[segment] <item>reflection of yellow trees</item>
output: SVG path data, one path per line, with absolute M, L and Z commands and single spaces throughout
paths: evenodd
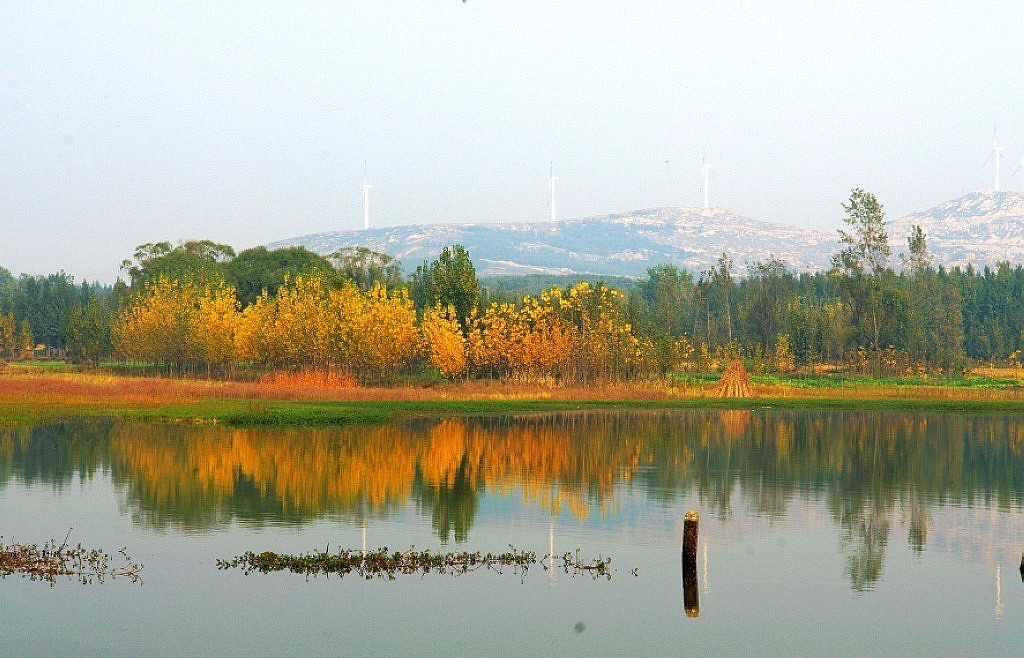
M 125 466 L 144 501 L 159 506 L 176 507 L 189 500 L 222 501 L 232 497 L 242 482 L 251 483 L 263 495 L 278 497 L 284 514 L 317 515 L 329 510 L 345 510 L 364 506 L 370 510 L 380 510 L 404 501 L 409 495 L 416 467 L 411 443 L 398 428 L 388 427 L 338 433 L 326 430 L 289 430 L 270 432 L 263 430 L 211 428 L 170 428 L 158 426 L 121 426 L 111 434 L 111 454 Z
M 725 519 L 731 515 L 737 489 L 749 509 L 768 516 L 782 515 L 795 496 L 811 491 L 822 499 L 845 534 L 852 574 L 870 585 L 883 550 L 888 525 L 908 499 L 918 506 L 909 541 L 922 544 L 927 532 L 927 504 L 948 499 L 1018 506 L 1024 498 L 1024 425 L 1018 416 L 907 415 L 870 413 L 708 412 L 585 413 L 511 418 L 420 420 L 385 427 L 302 430 L 265 430 L 183 426 L 76 424 L 65 427 L 0 429 L 0 486 L 8 476 L 69 483 L 76 473 L 91 474 L 100 466 L 111 469 L 116 482 L 125 482 L 144 513 L 178 522 L 212 525 L 226 517 L 307 519 L 325 515 L 380 516 L 415 499 L 418 509 L 433 512 L 438 528 L 451 527 L 466 537 L 480 493 L 521 496 L 532 505 L 582 516 L 615 509 L 621 485 L 638 486 L 652 498 L 669 501 L 693 491 L 703 507 Z
M 424 483 L 439 485 L 451 481 L 456 469 L 465 463 L 472 487 L 483 486 L 489 491 L 503 495 L 519 488 L 524 496 L 555 512 L 564 504 L 577 516 L 586 517 L 591 503 L 597 501 L 603 513 L 614 500 L 614 488 L 618 479 L 626 476 L 639 463 L 642 446 L 641 442 L 615 436 L 615 423 L 596 415 L 532 419 L 519 419 L 515 422 L 446 420 L 432 427 L 420 465 Z
M 620 423 L 613 416 L 590 415 L 508 421 L 442 420 L 421 431 L 399 426 L 321 430 L 288 430 L 274 431 L 212 427 L 118 426 L 111 432 L 110 458 L 124 469 L 142 501 L 157 508 L 178 509 L 190 505 L 217 505 L 231 500 L 241 489 L 254 488 L 262 498 L 277 500 L 284 515 L 316 516 L 328 512 L 381 512 L 404 502 L 410 495 L 418 472 L 424 487 L 451 489 L 458 473 L 467 478 L 472 492 L 482 488 L 502 496 L 518 489 L 526 499 L 556 511 L 563 506 L 583 517 L 595 501 L 603 512 L 613 502 L 616 483 L 629 475 L 651 449 L 642 436 L 617 438 Z M 686 466 L 676 460 L 675 468 Z

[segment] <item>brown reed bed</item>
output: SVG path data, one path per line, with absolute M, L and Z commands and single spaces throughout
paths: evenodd
M 87 371 L 46 371 L 29 368 L 8 368 L 0 373 L 0 424 L 23 424 L 83 415 L 108 415 L 136 419 L 278 424 L 290 422 L 331 424 L 361 417 L 363 422 L 378 422 L 399 412 L 515 412 L 527 410 L 555 410 L 607 404 L 609 408 L 674 407 L 801 407 L 844 408 L 852 407 L 961 409 L 1024 411 L 1024 389 L 959 386 L 929 386 L 860 383 L 828 388 L 800 388 L 777 384 L 750 385 L 750 397 L 731 400 L 717 398 L 717 387 L 711 383 L 682 383 L 671 379 L 605 383 L 583 386 L 558 386 L 490 380 L 470 380 L 428 385 L 356 386 L 349 381 L 298 377 L 265 378 L 260 381 L 237 381 L 129 376 Z M 334 403 L 347 403 L 349 411 L 329 406 Z M 321 405 L 315 409 L 299 410 L 299 405 Z
M 343 401 L 347 402 L 412 401 L 455 399 L 501 400 L 505 399 L 624 400 L 673 399 L 680 397 L 698 397 L 706 394 L 706 387 L 698 385 L 672 385 L 662 381 L 621 382 L 582 386 L 555 386 L 490 380 L 457 381 L 435 386 L 357 386 L 349 380 L 289 375 L 268 376 L 256 382 L 115 375 L 89 372 L 51 372 L 10 369 L 0 375 L 0 401 L 13 402 L 22 401 L 36 403 L 54 401 L 69 404 L 89 404 L 101 401 L 129 403 L 193 402 L 203 398 L 218 398 Z

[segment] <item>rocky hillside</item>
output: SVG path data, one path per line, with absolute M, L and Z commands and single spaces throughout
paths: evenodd
M 409 272 L 425 260 L 433 260 L 444 246 L 458 243 L 467 247 L 480 276 L 576 274 L 639 277 L 650 267 L 668 262 L 695 272 L 713 267 L 721 254 L 727 251 L 741 275 L 748 264 L 778 256 L 799 272 L 828 268 L 831 256 L 839 250 L 836 234 L 753 220 L 722 209 L 656 208 L 620 214 L 538 223 L 451 224 L 417 225 L 312 234 L 275 242 L 268 247 L 304 246 L 323 255 L 350 246 L 364 246 L 397 257 Z M 983 266 L 1002 260 L 1024 263 L 1024 196 L 1014 192 L 971 193 L 933 208 L 889 222 L 890 245 L 894 253 L 893 266 L 899 268 L 899 254 L 907 252 L 907 238 L 914 223 L 923 226 L 934 264 Z
M 894 221 L 889 224 L 890 245 L 895 253 L 907 252 L 907 238 L 913 225 L 920 225 L 926 234 L 927 245 L 935 264 L 956 265 L 965 266 L 969 264 L 979 267 L 1006 259 L 1014 263 L 1024 262 L 1024 196 L 1014 191 L 971 193 L 922 212 L 911 214 Z
M 826 266 L 837 247 L 835 237 L 826 233 L 753 220 L 722 209 L 657 208 L 624 213 L 546 223 L 455 224 L 419 225 L 313 234 L 276 242 L 268 247 L 303 246 L 324 255 L 345 247 L 364 246 L 397 257 L 409 271 L 425 260 L 434 260 L 443 246 L 459 243 L 468 249 L 480 276 L 528 274 L 581 274 L 641 276 L 652 266 L 669 262 L 695 272 L 712 267 L 723 252 L 728 252 L 738 270 L 745 271 L 745 265 L 775 256 L 799 270 L 815 270 Z

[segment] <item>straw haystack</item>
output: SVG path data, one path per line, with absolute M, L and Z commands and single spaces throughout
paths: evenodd
M 751 396 L 751 391 L 749 375 L 743 364 L 740 360 L 734 360 L 727 367 L 722 377 L 712 390 L 713 394 L 717 397 L 728 398 L 746 398 Z

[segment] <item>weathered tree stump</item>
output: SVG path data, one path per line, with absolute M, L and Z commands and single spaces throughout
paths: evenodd
M 751 396 L 751 391 L 749 375 L 747 371 L 740 360 L 734 360 L 727 367 L 722 377 L 712 390 L 716 397 L 729 398 L 746 398 Z

